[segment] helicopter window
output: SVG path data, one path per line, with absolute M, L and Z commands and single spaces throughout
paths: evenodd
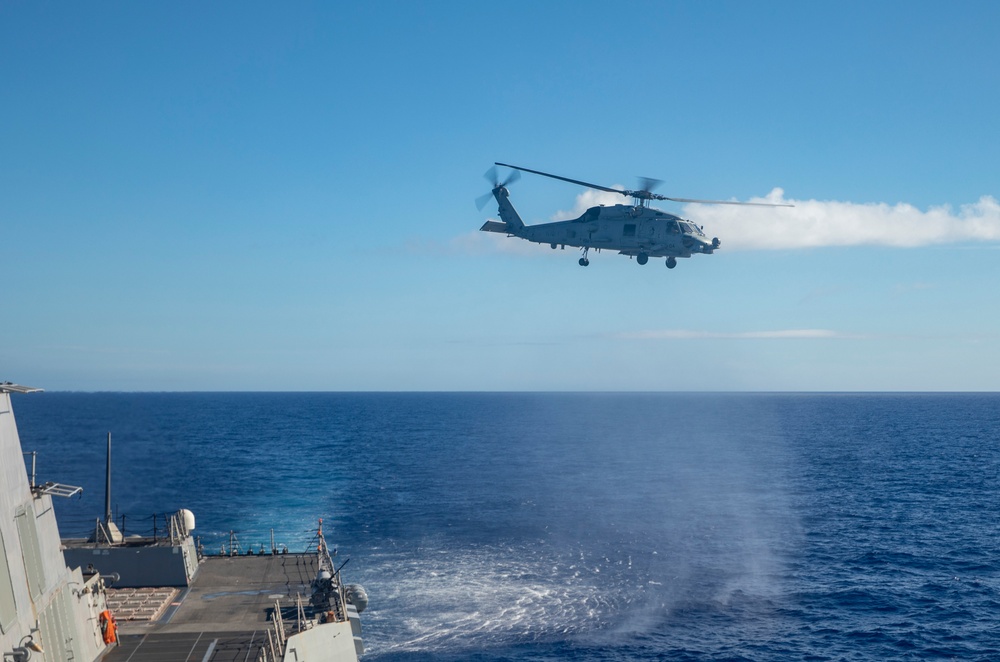
M 668 232 L 672 234 L 677 234 L 681 231 L 677 223 L 673 221 L 669 221 L 667 225 Z
M 687 233 L 698 235 L 703 235 L 700 229 L 695 225 L 691 223 L 681 222 L 680 225 L 683 231 Z
M 623 237 L 634 237 L 636 233 L 636 224 L 625 224 L 623 228 Z

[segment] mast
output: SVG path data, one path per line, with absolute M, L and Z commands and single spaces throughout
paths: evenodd
M 111 489 L 111 433 L 109 430 L 107 437 L 107 450 L 106 473 L 105 508 L 105 524 L 112 523 Z

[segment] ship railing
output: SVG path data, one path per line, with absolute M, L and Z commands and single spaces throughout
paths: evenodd
M 280 599 L 275 599 L 271 617 L 271 625 L 267 630 L 267 641 L 263 643 L 258 652 L 257 662 L 278 662 L 282 660 L 288 637 L 292 634 L 297 634 L 313 627 L 314 623 L 307 614 L 305 605 L 301 594 L 297 594 L 296 601 L 296 621 L 290 634 L 292 623 L 286 624 L 282 611 Z
M 338 569 L 334 579 L 336 583 L 337 591 L 337 603 L 335 606 L 335 613 L 338 622 L 344 622 L 348 620 L 346 609 L 347 599 L 345 587 L 341 580 L 340 573 Z
M 99 519 L 95 519 L 95 529 L 93 539 L 99 544 L 104 543 L 110 546 L 116 543 L 104 523 Z
M 272 613 L 272 626 L 267 629 L 267 644 L 259 649 L 258 662 L 280 662 L 283 657 L 286 640 L 286 635 L 284 622 L 281 611 L 280 600 L 275 600 L 274 607 Z
M 307 618 L 302 600 L 301 594 L 297 594 L 297 616 L 296 631 L 301 632 L 312 627 L 312 622 Z
M 234 530 L 229 530 L 229 545 L 228 554 L 224 544 L 222 548 L 222 555 L 234 556 L 243 554 L 242 547 L 236 533 Z
M 185 523 L 183 513 L 179 511 L 170 516 L 169 523 L 169 532 L 172 545 L 179 545 L 190 533 Z
M 330 550 L 323 533 L 322 520 L 320 518 L 316 537 L 317 559 L 320 570 L 330 573 L 331 581 L 335 589 L 331 606 L 334 622 L 344 622 L 348 619 L 346 611 L 346 591 L 341 579 L 340 569 L 346 565 L 346 561 L 338 567 L 334 565 Z

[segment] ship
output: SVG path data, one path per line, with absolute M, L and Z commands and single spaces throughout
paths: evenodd
M 36 484 L 33 454 L 22 451 L 10 395 L 42 390 L 6 382 L 0 384 L 0 547 L 7 562 L 0 564 L 0 651 L 3 661 L 148 662 L 189 659 L 204 662 L 357 662 L 364 652 L 360 616 L 369 598 L 361 585 L 345 584 L 327 542 L 319 519 L 315 545 L 301 553 L 275 548 L 243 552 L 232 544 L 224 554 L 205 554 L 194 541 L 195 514 L 183 508 L 169 518 L 168 533 L 159 537 L 123 536 L 110 517 L 110 434 L 108 441 L 107 511 L 104 520 L 97 519 L 92 537 L 61 540 L 53 507 L 53 498 L 79 494 L 80 488 L 53 482 Z M 24 457 L 31 456 L 32 470 L 28 473 Z

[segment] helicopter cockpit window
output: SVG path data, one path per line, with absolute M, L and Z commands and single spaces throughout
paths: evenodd
M 676 221 L 668 221 L 667 228 L 668 232 L 672 234 L 676 234 L 680 233 L 680 229 Z
M 698 227 L 693 224 L 685 222 L 680 222 L 679 224 L 684 232 L 697 235 L 702 235 L 701 231 Z

